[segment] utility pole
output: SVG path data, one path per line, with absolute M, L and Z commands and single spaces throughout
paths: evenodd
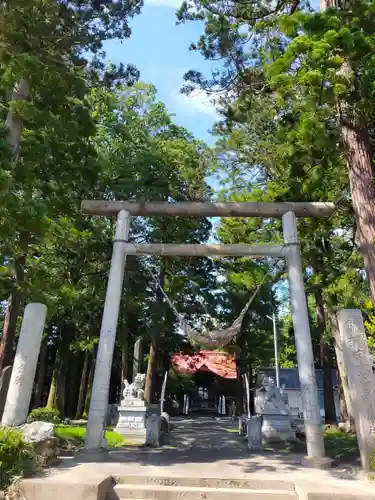
M 272 317 L 267 315 L 267 319 L 268 317 L 273 323 L 274 346 L 275 360 L 276 381 L 277 386 L 279 389 L 280 385 L 280 376 L 279 361 L 278 348 L 277 327 L 277 323 L 276 316 L 275 312 L 273 312 Z

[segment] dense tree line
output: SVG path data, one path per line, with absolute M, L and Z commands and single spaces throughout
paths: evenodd
M 1 293 L 4 309 L 0 347 L 0 369 L 12 362 L 16 345 L 16 336 L 25 304 L 36 300 L 48 305 L 48 316 L 35 385 L 33 406 L 45 405 L 58 408 L 61 414 L 78 417 L 87 412 L 114 230 L 114 220 L 84 216 L 80 211 L 81 199 L 207 200 L 211 192 L 204 179 L 214 160 L 211 150 L 184 129 L 174 124 L 163 104 L 157 101 L 154 87 L 137 82 L 139 74 L 133 66 L 106 66 L 101 49 L 104 39 L 129 37 L 128 18 L 139 12 L 140 2 L 63 2 L 31 0 L 12 5 L 3 2 L 0 13 L 2 50 L 1 57 L 1 215 Z M 182 312 L 187 311 L 193 316 L 199 313 L 198 293 L 184 298 L 192 276 L 210 274 L 210 262 L 202 260 L 190 262 L 188 268 L 181 260 L 129 259 L 114 363 L 111 400 L 116 403 L 123 377 L 130 377 L 132 345 L 138 336 L 142 336 L 146 345 L 150 343 L 148 398 L 153 399 L 152 383 L 157 369 L 169 362 L 168 355 L 182 342 L 175 332 L 175 319 L 164 307 L 150 272 L 159 276 L 165 287 L 174 297 Z M 210 231 L 210 221 L 180 218 L 167 224 L 159 220 L 133 220 L 131 234 L 132 241 L 175 241 L 198 242 L 206 240 Z M 91 51 L 90 60 L 82 55 Z
M 235 0 L 223 3 L 212 0 L 192 0 L 183 4 L 177 15 L 179 22 L 204 21 L 204 31 L 200 39 L 192 44 L 191 48 L 200 52 L 206 59 L 221 60 L 222 64 L 210 79 L 193 69 L 185 75 L 185 93 L 198 86 L 214 94 L 223 119 L 215 126 L 222 173 L 229 187 L 224 194 L 227 199 L 257 201 L 334 201 L 337 207 L 334 216 L 327 220 L 304 220 L 299 222 L 299 230 L 317 366 L 324 370 L 326 421 L 334 421 L 330 376 L 332 365 L 341 368 L 340 392 L 348 396 L 346 375 L 342 366 L 335 312 L 343 307 L 359 307 L 365 315 L 370 347 L 373 343 L 374 271 L 374 232 L 375 202 L 373 160 L 373 149 L 374 23 L 375 5 L 373 1 L 357 0 L 321 2 L 321 11 L 314 11 L 306 1 L 256 2 L 247 3 Z M 282 361 L 289 366 L 296 363 L 290 318 L 287 314 L 284 320 Z M 280 222 L 265 221 L 258 233 L 258 241 L 277 241 L 280 236 Z M 238 228 L 232 225 L 232 234 L 238 234 Z M 350 401 L 346 400 L 350 412 Z M 345 400 L 342 405 L 345 414 Z

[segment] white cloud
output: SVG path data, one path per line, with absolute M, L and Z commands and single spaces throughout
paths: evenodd
M 220 118 L 215 106 L 214 101 L 221 94 L 216 92 L 208 93 L 196 88 L 188 95 L 182 94 L 180 90 L 184 82 L 183 78 L 188 69 L 174 68 L 162 68 L 163 88 L 161 94 L 161 99 L 166 104 L 169 111 L 181 115 L 195 116 L 204 114 L 209 117 L 214 121 L 218 121 Z M 148 69 L 148 75 L 153 79 L 159 78 L 162 70 L 156 66 L 152 65 Z M 161 0 L 152 0 L 155 1 L 163 1 Z
M 209 94 L 201 90 L 197 89 L 188 95 L 182 94 L 177 91 L 174 92 L 173 97 L 174 102 L 178 105 L 180 109 L 187 114 L 191 114 L 195 115 L 201 113 L 205 114 L 209 116 L 214 120 L 218 120 L 219 118 L 214 102 L 214 95 Z
M 154 5 L 165 6 L 177 9 L 181 6 L 182 2 L 182 0 L 145 0 L 145 3 L 148 4 Z

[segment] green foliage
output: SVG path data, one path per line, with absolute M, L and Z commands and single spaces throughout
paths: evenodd
M 187 374 L 183 374 L 177 373 L 173 367 L 169 370 L 168 377 L 168 382 L 167 387 L 168 389 L 168 393 L 177 395 L 178 398 L 181 394 L 186 394 L 194 390 L 196 385 L 193 377 Z
M 375 26 L 369 21 L 374 15 L 374 1 L 352 1 L 350 9 L 328 9 L 321 13 L 309 12 L 305 3 L 301 1 L 293 7 L 287 2 L 278 10 L 268 12 L 263 2 L 254 2 L 248 9 L 236 3 L 229 5 L 222 18 L 228 32 L 222 31 L 220 25 L 210 13 L 216 3 L 212 2 L 199 3 L 199 11 L 205 23 L 205 32 L 195 49 L 201 51 L 206 58 L 214 59 L 220 55 L 226 59 L 225 71 L 214 73 L 214 78 L 209 82 L 193 71 L 186 75 L 187 81 L 206 87 L 230 87 L 230 95 L 220 101 L 223 120 L 214 127 L 218 138 L 218 150 L 221 156 L 221 176 L 226 183 L 226 198 L 235 199 L 247 190 L 247 201 L 334 201 L 339 208 L 331 219 L 307 219 L 300 222 L 298 227 L 304 267 L 309 270 L 305 285 L 321 285 L 323 290 L 324 301 L 334 310 L 344 307 L 359 307 L 368 312 L 368 286 L 361 274 L 363 262 L 355 235 L 358 229 L 351 204 L 349 183 L 341 139 L 341 119 L 337 111 L 337 98 L 346 99 L 345 113 L 348 118 L 359 115 L 362 124 L 368 123 L 372 134 L 374 74 L 370 62 L 375 55 Z M 259 224 L 257 232 L 247 231 L 241 241 L 274 242 L 280 241 L 279 222 L 267 221 Z M 245 44 L 238 34 L 252 32 L 254 44 Z M 233 221 L 233 232 L 238 233 L 242 221 Z M 186 5 L 182 18 L 189 19 L 189 9 Z M 354 73 L 347 73 L 348 64 Z M 229 17 L 233 22 L 225 24 Z
M 194 47 L 209 59 L 224 58 L 223 71 L 214 72 L 211 82 L 193 70 L 187 76 L 187 86 L 230 89 L 219 101 L 222 119 L 215 127 L 217 146 L 214 152 L 185 129 L 176 125 L 151 84 L 137 83 L 138 73 L 134 67 L 105 65 L 102 45 L 105 39 L 130 36 L 129 18 L 139 12 L 142 1 L 99 1 L 45 2 L 25 0 L 12 9 L 7 2 L 0 7 L 0 34 L 3 50 L 0 55 L 0 232 L 0 287 L 2 299 L 13 293 L 22 294 L 22 300 L 46 302 L 49 315 L 45 331 L 49 350 L 48 380 L 52 379 L 50 399 L 63 415 L 69 404 L 65 399 L 67 365 L 78 382 L 85 352 L 94 357 L 99 331 L 114 230 L 114 220 L 83 216 L 78 206 L 82 199 L 132 199 L 170 201 L 210 200 L 213 194 L 205 179 L 216 171 L 225 182 L 218 199 L 256 202 L 333 200 L 339 208 L 330 220 L 303 220 L 298 226 L 307 289 L 321 286 L 325 304 L 332 310 L 344 307 L 361 307 L 368 315 L 366 325 L 373 343 L 375 327 L 356 236 L 357 228 L 351 205 L 336 103 L 344 98 L 355 115 L 371 124 L 374 109 L 374 2 L 357 0 L 350 11 L 328 9 L 323 13 L 311 13 L 307 2 L 283 1 L 274 6 L 269 2 L 231 3 L 222 8 L 213 0 L 185 2 L 178 15 L 180 20 L 203 19 L 206 32 Z M 157 339 L 157 354 L 162 368 L 168 368 L 171 353 L 184 347 L 186 340 L 176 333 L 176 319 L 162 300 L 149 272 L 158 275 L 180 312 L 197 328 L 232 322 L 266 272 L 270 274 L 245 319 L 235 350 L 243 371 L 253 373 L 259 366 L 274 364 L 271 312 L 279 308 L 281 365 L 295 367 L 296 359 L 291 318 L 285 308 L 287 289 L 283 264 L 266 259 L 170 259 L 151 258 L 127 258 L 127 272 L 113 366 L 113 381 L 127 367 L 135 338 L 142 335 L 146 342 Z M 151 217 L 132 221 L 131 241 L 205 243 L 213 233 L 210 219 L 179 217 L 167 220 Z M 216 236 L 221 243 L 282 243 L 281 220 L 229 218 L 221 221 Z M 16 156 L 7 143 L 6 116 L 10 110 L 23 124 L 21 143 Z M 17 84 L 25 78 L 30 87 L 30 99 L 21 102 L 9 97 Z M 171 373 L 172 393 L 192 388 L 192 380 Z M 31 413 L 29 419 L 55 421 L 57 415 L 41 407 Z M 315 345 L 318 340 L 314 309 L 310 299 L 309 308 Z M 344 69 L 349 61 L 356 79 L 349 78 Z M 84 57 L 90 50 L 95 56 L 89 63 Z
M 64 441 L 78 445 L 83 445 L 86 433 L 86 427 L 79 427 L 59 426 L 55 426 L 55 433 L 56 437 Z M 133 444 L 127 440 L 121 435 L 114 432 L 110 430 L 106 430 L 105 436 L 107 440 L 108 446 L 112 448 L 116 447 L 127 446 Z
M 325 429 L 324 436 L 327 456 L 339 461 L 348 462 L 357 460 L 359 456 L 359 450 L 356 434 L 351 432 L 346 432 L 335 427 Z
M 283 368 L 295 368 L 297 365 L 296 351 L 295 344 L 294 331 L 292 323 L 292 319 L 291 314 L 286 314 L 281 318 L 282 322 L 282 326 L 279 330 L 279 346 L 280 366 Z
M 4 489 L 10 485 L 15 479 L 31 473 L 36 463 L 36 456 L 32 444 L 25 443 L 21 431 L 0 427 L 0 489 Z
M 125 38 L 130 35 L 129 19 L 140 11 L 142 1 L 102 1 L 42 2 L 38 0 L 23 0 L 13 9 L 6 2 L 0 6 L 1 42 L 3 49 L 0 55 L 0 199 L 0 288 L 2 301 L 15 294 L 20 306 L 13 308 L 16 324 L 24 303 L 36 301 L 47 304 L 48 315 L 45 333 L 48 352 L 46 380 L 52 380 L 50 404 L 59 408 L 61 415 L 74 413 L 65 397 L 67 365 L 71 366 L 78 383 L 84 352 L 89 352 L 92 360 L 98 339 L 114 232 L 113 219 L 84 216 L 80 210 L 81 199 L 131 199 L 181 201 L 210 199 L 211 191 L 205 180 L 216 164 L 213 151 L 182 127 L 176 125 L 167 109 L 156 97 L 156 88 L 136 81 L 139 73 L 133 66 L 106 65 L 102 45 L 106 39 Z M 158 305 L 156 288 L 147 271 L 165 274 L 165 288 L 174 299 L 182 313 L 189 315 L 193 322 L 199 321 L 203 313 L 202 298 L 215 309 L 215 299 L 209 288 L 217 283 L 211 259 L 171 259 L 165 262 L 160 259 L 134 259 L 128 258 L 124 293 L 128 297 L 121 307 L 114 367 L 115 379 L 120 373 L 120 351 L 130 351 L 136 335 L 158 336 L 160 360 L 167 366 L 171 352 L 179 349 L 183 340 L 176 332 L 176 320 L 164 305 Z M 164 241 L 194 243 L 208 241 L 212 225 L 208 219 L 180 217 L 166 222 L 156 218 L 133 220 L 131 237 L 135 242 Z M 6 121 L 10 110 L 22 126 L 21 140 L 17 152 L 8 147 Z M 26 81 L 30 91 L 27 99 L 19 101 L 11 94 L 19 83 Z M 49 419 L 47 410 L 37 409 L 29 418 Z
M 37 408 L 32 410 L 29 414 L 27 418 L 27 422 L 29 423 L 37 421 L 42 421 L 57 424 L 61 422 L 60 414 L 58 410 L 54 409 L 47 408 L 41 407 L 43 408 Z

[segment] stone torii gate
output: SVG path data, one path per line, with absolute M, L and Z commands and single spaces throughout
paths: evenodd
M 329 217 L 334 211 L 334 204 L 317 202 L 305 203 L 245 203 L 225 202 L 221 203 L 193 202 L 142 202 L 120 201 L 82 201 L 81 208 L 84 214 L 107 216 L 117 216 L 116 229 L 99 341 L 85 443 L 85 451 L 97 451 L 101 449 L 108 401 L 110 377 L 126 260 L 126 255 L 201 256 L 212 255 L 270 257 L 285 258 L 288 270 L 298 366 L 298 371 L 300 380 L 308 458 L 314 462 L 325 457 L 325 452 L 310 330 L 297 232 L 296 217 Z M 134 244 L 128 242 L 131 220 L 131 216 L 153 216 L 246 217 L 282 217 L 284 245 L 275 245 L 251 246 L 245 244 L 229 245 L 219 245 L 205 244 L 198 245 L 174 244 Z

